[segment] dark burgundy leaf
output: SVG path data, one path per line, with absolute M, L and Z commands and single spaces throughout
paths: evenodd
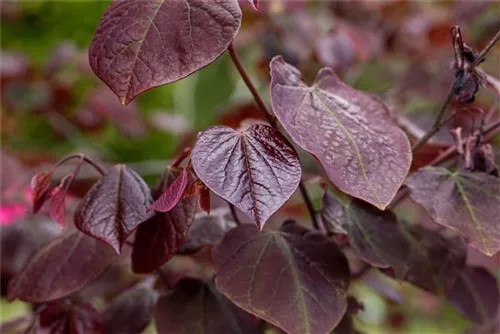
M 181 173 L 178 176 L 163 193 L 153 204 L 152 209 L 159 212 L 167 212 L 174 208 L 183 196 L 184 190 L 186 189 L 188 182 L 188 173 L 186 169 L 183 169 Z
M 132 267 L 134 272 L 139 273 L 144 273 L 152 271 L 169 260 L 181 247 L 195 214 L 197 197 L 193 196 L 184 198 L 178 202 L 176 206 L 168 212 L 162 213 L 157 213 L 145 222 L 140 225 L 136 233 L 132 255 Z M 155 192 L 160 194 L 170 187 L 179 177 L 180 173 L 169 169 L 163 178 L 161 183 Z
M 89 54 L 90 64 L 93 70 L 115 93 L 123 104 L 127 104 L 139 94 L 145 90 L 181 79 L 211 63 L 226 50 L 238 31 L 241 23 L 241 10 L 236 0 L 219 0 L 215 1 L 197 0 L 175 1 L 146 0 L 140 1 L 113 1 L 101 20 L 90 47 Z
M 468 267 L 457 280 L 452 289 L 446 296 L 454 306 L 467 317 L 474 322 L 480 324 L 485 327 L 491 326 L 497 315 L 500 303 L 500 288 L 498 284 L 497 279 L 486 270 L 478 267 Z
M 310 232 L 294 223 L 289 223 L 284 225 L 280 231 L 268 231 L 260 233 L 253 225 L 241 225 L 229 232 L 220 244 L 213 249 L 213 260 L 216 267 L 216 285 L 219 291 L 241 308 L 267 321 L 289 333 L 328 333 L 340 322 L 347 308 L 347 291 L 350 275 L 347 260 L 335 243 L 322 234 Z M 282 309 L 286 304 L 286 312 Z
M 426 167 L 414 173 L 407 179 L 406 184 L 410 189 L 410 195 L 412 199 L 423 206 L 437 223 L 457 230 L 464 235 L 471 245 L 487 255 L 491 256 L 500 250 L 500 195 L 500 179 L 482 172 L 457 171 L 451 172 L 444 168 Z
M 69 187 L 75 177 L 74 173 L 64 176 L 59 185 L 52 190 L 50 198 L 50 207 L 49 211 L 51 219 L 58 223 L 63 228 L 66 215 L 65 200 L 66 195 Z
M 106 333 L 116 333 L 139 334 L 151 323 L 153 316 L 153 311 L 159 294 L 153 288 L 151 282 L 145 282 L 119 295 L 103 312 L 103 316 L 106 329 Z
M 31 220 L 22 220 L 10 225 L 0 227 L 0 274 L 2 282 L 2 296 L 6 294 L 5 287 L 8 280 L 21 271 L 26 263 L 34 253 L 59 234 L 62 230 L 48 220 L 40 220 L 29 221 Z
M 200 192 L 198 200 L 198 204 L 201 210 L 202 210 L 207 213 L 208 216 L 210 213 L 211 206 L 210 195 L 210 191 L 208 187 L 204 186 L 203 186 Z
M 301 179 L 301 172 L 300 162 L 294 149 L 280 133 L 267 125 L 260 124 L 251 126 L 247 131 L 239 132 L 224 126 L 215 126 L 201 133 L 193 150 L 191 158 L 193 167 L 200 179 L 214 192 L 234 205 L 253 219 L 261 231 L 268 218 L 280 208 L 293 194 L 297 188 Z
M 323 201 L 323 207 L 322 216 L 327 226 L 331 225 L 335 226 L 335 230 L 348 235 L 351 245 L 361 258 L 373 266 L 381 268 L 393 267 L 398 278 L 405 279 L 432 292 L 447 291 L 453 284 L 465 266 L 466 254 L 465 244 L 461 238 L 446 238 L 436 233 L 416 225 L 412 226 L 397 221 L 396 217 L 391 211 L 380 211 L 374 207 L 357 199 L 346 199 L 342 201 L 329 192 L 326 192 Z
M 7 295 L 10 300 L 17 298 L 29 302 L 44 302 L 57 299 L 68 295 L 78 290 L 102 274 L 105 269 L 112 263 L 116 256 L 114 251 L 106 244 L 96 239 L 87 236 L 74 229 L 50 242 L 34 255 L 19 274 L 10 281 Z
M 139 175 L 124 165 L 120 164 L 109 169 L 106 175 L 102 177 L 100 181 L 95 184 L 82 200 L 75 213 L 75 223 L 76 227 L 86 234 L 98 239 L 106 242 L 114 248 L 118 254 L 120 253 L 122 245 L 127 238 L 137 227 L 141 223 L 152 216 L 152 212 L 147 211 L 152 203 L 152 197 L 149 188 Z
M 222 240 L 226 233 L 236 227 L 236 223 L 225 218 L 224 215 L 214 214 L 213 215 L 196 218 L 190 227 L 182 248 L 184 253 L 192 253 L 197 251 L 206 245 L 214 245 L 218 243 Z
M 46 173 L 42 172 L 35 175 L 31 180 L 31 187 L 33 207 L 33 213 L 36 214 L 40 210 L 43 205 L 50 197 L 50 188 L 52 180 L 52 173 Z
M 319 72 L 313 85 L 308 87 L 301 81 L 301 73 L 294 67 L 284 62 L 281 57 L 275 57 L 270 64 L 272 77 L 271 92 L 273 110 L 282 125 L 298 145 L 315 156 L 321 163 L 331 181 L 341 190 L 353 196 L 364 200 L 383 210 L 391 201 L 403 182 L 409 170 L 412 157 L 409 142 L 405 134 L 394 122 L 386 106 L 376 96 L 353 89 L 345 84 L 327 67 Z
M 175 287 L 173 292 L 168 295 L 161 297 L 158 302 L 154 314 L 157 333 L 200 334 L 241 333 L 256 333 L 260 332 L 250 316 L 235 306 L 226 298 L 218 292 L 212 284 L 193 279 L 182 279 Z
M 408 259 L 411 245 L 402 232 L 395 216 L 391 211 L 380 211 L 374 207 L 359 200 L 348 198 L 344 199 L 344 203 L 333 194 L 327 191 L 323 198 L 323 203 L 322 216 L 326 227 L 337 233 L 348 234 L 352 246 L 357 252 L 361 258 L 373 266 L 381 268 L 393 267 L 398 278 L 403 278 L 408 270 Z
M 85 334 L 90 333 L 97 334 L 104 333 L 104 328 L 101 315 L 88 303 L 80 302 L 75 302 L 67 300 L 62 300 L 51 302 L 44 306 L 36 318 L 35 317 L 27 333 L 36 333 L 65 334 L 69 333 L 80 334 Z

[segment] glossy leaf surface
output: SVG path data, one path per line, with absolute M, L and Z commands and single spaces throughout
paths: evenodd
M 426 167 L 412 174 L 405 183 L 411 190 L 410 195 L 412 199 L 423 206 L 437 223 L 454 229 L 462 233 L 471 245 L 487 255 L 492 255 L 500 250 L 500 179 L 482 172 L 457 171 L 451 172 L 444 168 Z
M 225 297 L 218 292 L 215 287 L 208 283 L 193 279 L 182 279 L 175 287 L 172 293 L 159 299 L 154 313 L 157 332 L 162 333 L 197 334 L 242 333 L 258 333 L 256 325 L 253 321 L 250 316 L 235 306 Z
M 449 290 L 460 275 L 465 266 L 466 252 L 465 244 L 460 237 L 446 238 L 435 232 L 428 230 L 416 225 L 410 225 L 397 221 L 396 217 L 391 211 L 381 211 L 368 204 L 356 199 L 346 199 L 343 203 L 330 192 L 326 192 L 323 201 L 322 217 L 327 225 L 333 225 L 335 230 L 348 235 L 351 245 L 361 258 L 373 266 L 381 268 L 392 267 L 395 271 L 396 277 L 407 280 L 432 292 L 437 292 Z
M 241 225 L 227 234 L 221 243 L 213 249 L 213 260 L 216 267 L 216 285 L 219 290 L 241 308 L 279 327 L 289 333 L 326 333 L 332 330 L 342 319 L 347 307 L 347 292 L 350 274 L 346 259 L 335 243 L 323 235 L 311 232 L 292 222 L 284 225 L 280 231 L 259 232 L 252 225 Z
M 343 83 L 328 67 L 320 70 L 313 85 L 308 87 L 302 80 L 299 70 L 283 61 L 282 57 L 275 57 L 271 63 L 271 94 L 273 110 L 276 116 L 293 140 L 305 150 L 313 154 L 320 162 L 331 181 L 340 189 L 348 194 L 366 201 L 383 210 L 389 204 L 404 180 L 409 170 L 411 162 L 410 144 L 405 134 L 394 122 L 386 106 L 375 96 L 352 88 Z
M 75 224 L 77 228 L 86 234 L 106 242 L 114 248 L 119 254 L 122 245 L 126 239 L 137 227 L 141 223 L 151 216 L 152 212 L 147 211 L 152 203 L 152 197 L 149 188 L 139 175 L 124 165 L 120 164 L 109 169 L 106 175 L 90 189 L 80 203 L 75 213 Z
M 183 196 L 184 191 L 188 183 L 188 172 L 184 169 L 178 176 L 161 195 L 153 204 L 152 209 L 159 212 L 167 212 L 171 210 L 179 201 Z
M 111 247 L 101 241 L 85 235 L 75 229 L 55 239 L 45 246 L 34 255 L 19 274 L 9 282 L 8 299 L 18 298 L 24 301 L 33 302 L 43 302 L 57 299 L 68 295 L 78 290 L 102 274 L 115 258 L 116 254 Z
M 211 63 L 226 50 L 238 31 L 241 21 L 241 10 L 236 0 L 187 0 L 183 1 L 159 0 L 127 1 L 113 1 L 102 17 L 89 50 L 89 58 L 92 69 L 115 93 L 123 104 L 127 104 L 139 94 L 145 90 L 181 79 Z
M 183 242 L 186 237 L 189 227 L 194 217 L 196 206 L 196 196 L 181 199 L 170 211 L 163 213 L 157 213 L 145 222 L 140 225 L 136 233 L 132 255 L 132 267 L 134 272 L 139 273 L 144 273 L 152 271 L 170 259 L 181 247 Z M 173 184 L 179 179 L 180 173 L 168 170 L 164 176 L 154 195 L 158 195 L 163 193 Z
M 260 124 L 251 126 L 247 131 L 239 132 L 224 126 L 215 126 L 201 133 L 193 150 L 191 158 L 193 167 L 200 178 L 211 190 L 234 205 L 253 219 L 261 231 L 268 218 L 280 208 L 293 194 L 297 188 L 301 178 L 301 171 L 300 162 L 294 149 L 280 133 L 267 125 Z
M 158 297 L 158 293 L 152 289 L 151 284 L 139 284 L 139 285 L 121 294 L 107 307 L 103 313 L 104 323 L 105 323 L 106 333 L 116 333 L 139 334 L 151 323 L 153 316 L 153 311 Z

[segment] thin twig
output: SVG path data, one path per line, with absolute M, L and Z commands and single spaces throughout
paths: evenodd
M 493 47 L 500 39 L 500 29 L 496 34 L 490 41 L 487 45 L 480 53 L 469 67 L 468 69 L 470 72 L 484 60 L 486 56 Z
M 303 182 L 299 182 L 299 188 L 307 208 L 311 216 L 312 220 L 313 227 L 318 230 L 322 229 L 321 228 L 317 219 L 314 207 L 306 188 Z
M 440 154 L 427 165 L 432 166 L 440 164 L 446 161 L 452 157 L 457 153 L 457 145 L 452 145 Z M 485 142 L 489 141 L 496 135 L 500 133 L 500 119 L 487 127 L 484 132 L 485 136 Z M 406 198 L 409 192 L 407 187 L 401 189 L 394 198 L 389 207 L 391 209 L 397 206 L 402 200 Z
M 441 163 L 445 161 L 454 156 L 457 152 L 457 147 L 458 146 L 454 145 L 448 148 L 440 154 L 427 165 L 431 166 L 436 165 Z M 500 119 L 487 127 L 484 132 L 485 136 L 485 141 L 489 141 L 490 140 L 496 135 L 500 132 Z
M 86 156 L 80 153 L 76 154 L 73 154 L 65 157 L 59 161 L 54 165 L 54 169 L 68 161 L 77 158 L 86 162 L 102 175 L 106 175 L 106 170 L 101 166 Z
M 455 94 L 455 80 L 450 87 L 446 98 L 433 125 L 428 131 L 412 148 L 412 152 L 414 153 L 430 139 L 433 135 L 439 131 L 442 125 L 441 122 L 449 105 L 453 98 Z
M 235 65 L 240 75 L 244 81 L 248 88 L 252 94 L 258 106 L 264 114 L 267 119 L 272 127 L 278 131 L 280 131 L 278 127 L 277 121 L 275 117 L 269 110 L 255 87 L 252 82 L 243 66 L 236 52 L 232 43 L 231 43 L 228 50 Z M 316 217 L 314 208 L 312 202 L 305 186 L 301 180 L 299 185 L 301 194 L 310 214 L 313 225 L 317 230 L 320 226 Z
M 233 218 L 237 225 L 242 225 L 242 224 L 238 216 L 235 208 L 234 205 L 228 202 L 229 207 Z
M 429 131 L 412 147 L 412 152 L 414 153 L 422 146 L 436 133 L 441 129 L 442 125 L 441 121 L 450 103 L 457 92 L 457 88 L 459 79 L 456 77 L 451 85 L 446 98 L 433 125 Z M 486 47 L 482 50 L 478 56 L 474 61 L 467 69 L 469 72 L 473 71 L 475 67 L 483 61 L 488 53 L 493 47 L 500 39 L 500 31 L 498 31 L 496 35 L 492 38 Z
M 261 110 L 265 115 L 265 116 L 273 128 L 277 129 L 277 124 L 275 116 L 271 114 L 271 113 L 262 99 L 260 95 L 255 87 L 252 82 L 243 66 L 236 52 L 232 43 L 231 42 L 228 49 L 232 59 L 240 75 L 244 81 L 253 96 L 256 103 Z

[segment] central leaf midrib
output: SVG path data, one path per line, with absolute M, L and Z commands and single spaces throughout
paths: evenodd
M 149 32 L 155 20 L 158 13 L 163 5 L 163 4 L 165 0 L 160 0 L 158 7 L 155 9 L 151 17 L 150 18 L 150 22 L 143 35 L 141 39 L 138 40 L 139 44 L 139 46 L 136 53 L 134 57 L 133 63 L 126 81 L 126 87 L 127 87 L 124 98 L 123 96 L 122 98 L 122 102 L 126 101 L 130 90 L 130 84 L 132 76 L 133 73 L 136 66 L 137 60 L 141 52 L 143 43 Z
M 261 229 L 261 224 L 260 217 L 257 206 L 257 200 L 256 200 L 254 191 L 252 174 L 248 157 L 247 146 L 245 136 L 246 135 L 242 134 L 240 139 L 242 144 L 243 155 L 244 155 L 245 166 L 248 172 L 249 178 L 250 196 L 252 200 L 253 204 L 253 211 L 255 215 L 255 219 L 259 226 L 259 229 Z
M 465 191 L 464 190 L 462 185 L 458 178 L 452 177 L 463 200 L 466 208 L 473 223 L 474 228 L 480 241 L 484 247 L 485 251 L 489 253 L 489 244 L 487 239 L 484 234 L 481 224 L 477 219 L 473 208 Z
M 355 152 L 357 160 L 361 170 L 363 177 L 367 183 L 371 191 L 381 207 L 384 207 L 384 204 L 379 197 L 379 196 L 373 185 L 368 177 L 366 169 L 360 152 L 357 144 L 349 130 L 345 126 L 335 112 L 331 109 L 326 104 L 321 97 L 320 94 L 316 93 L 316 90 L 312 89 L 311 88 L 310 93 L 314 96 L 316 96 L 325 109 L 329 112 L 346 135 L 351 145 Z

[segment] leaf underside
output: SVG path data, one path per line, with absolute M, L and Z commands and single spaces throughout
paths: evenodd
M 345 84 L 328 67 L 320 70 L 313 85 L 308 86 L 302 82 L 299 70 L 285 62 L 279 55 L 271 61 L 271 95 L 273 110 L 278 119 L 295 143 L 315 156 L 320 162 L 330 180 L 341 190 L 354 197 L 367 201 L 382 210 L 389 204 L 404 181 L 410 167 L 412 156 L 409 142 L 405 134 L 394 122 L 386 106 L 373 95 L 353 89 Z
M 426 167 L 414 173 L 407 179 L 406 184 L 410 189 L 410 195 L 412 199 L 423 206 L 437 223 L 457 230 L 468 240 L 469 244 L 487 255 L 491 256 L 500 250 L 500 179 L 482 172 L 457 171 L 451 172 L 444 168 Z

